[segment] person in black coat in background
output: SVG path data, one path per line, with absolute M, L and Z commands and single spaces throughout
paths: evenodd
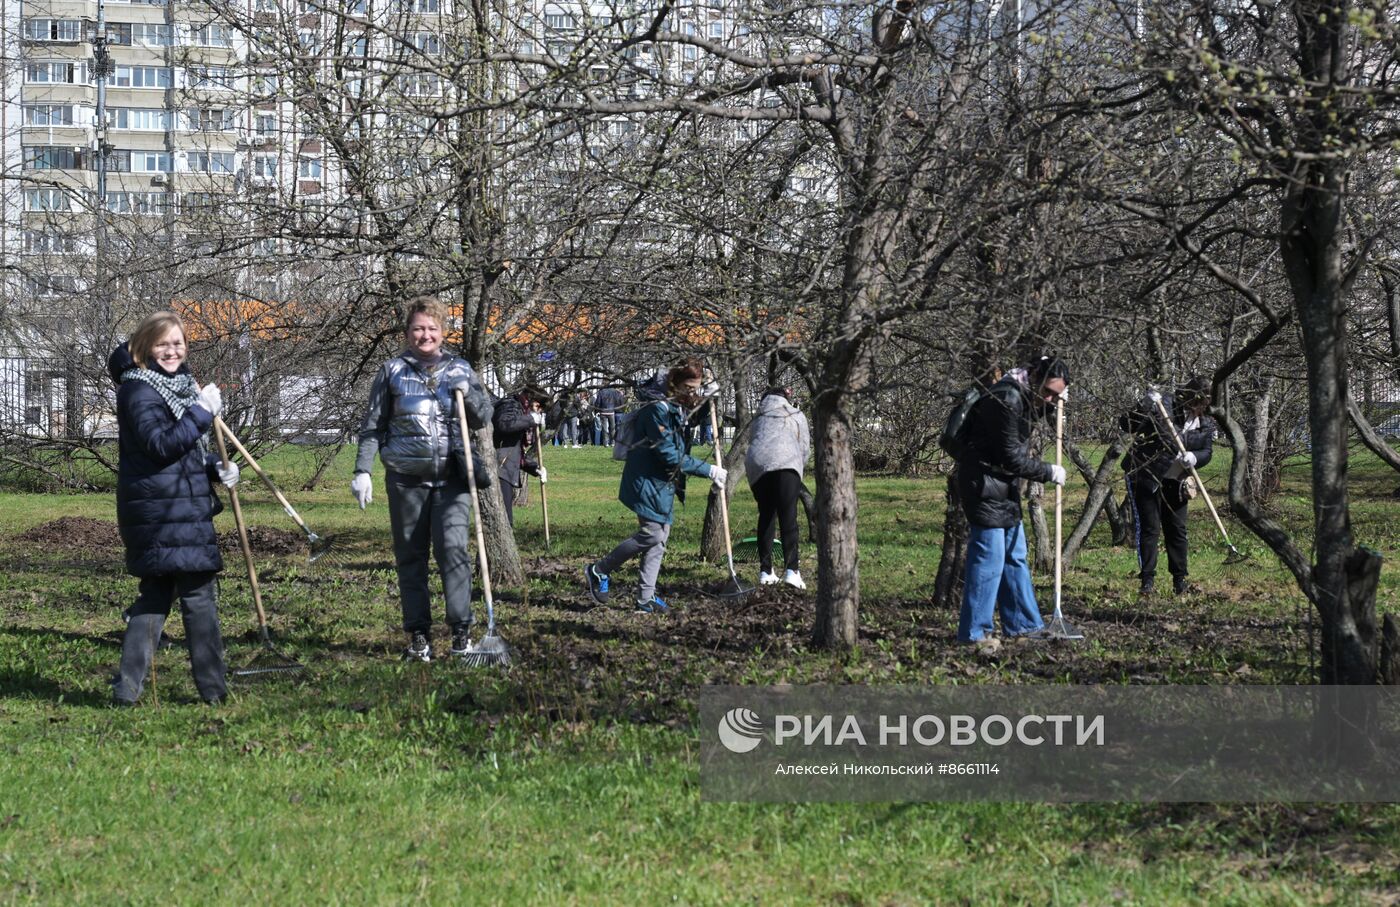
M 515 500 L 524 483 L 523 473 L 537 476 L 542 484 L 547 482 L 547 470 L 528 456 L 529 448 L 533 446 L 535 434 L 542 426 L 543 419 L 536 419 L 536 407 L 548 401 L 548 394 L 536 386 L 527 386 L 513 395 L 505 397 L 496 402 L 492 417 L 493 435 L 502 499 L 509 523 L 513 526 L 513 508 Z
M 175 597 L 179 598 L 195 683 L 202 700 L 213 705 L 226 696 L 223 644 L 216 607 L 216 578 L 223 565 L 212 520 L 221 507 L 212 490 L 214 480 L 232 489 L 239 479 L 237 466 L 225 467 L 209 447 L 207 435 L 222 407 L 221 391 L 211 383 L 200 389 L 185 362 L 188 354 L 184 325 L 176 313 L 161 310 L 142 320 L 127 342 L 117 347 L 109 358 L 109 373 L 117 385 L 119 448 L 117 514 L 127 571 L 140 579 L 138 599 L 131 609 L 112 697 L 115 705 L 130 706 L 139 698 L 162 629 Z
M 1212 458 L 1215 422 L 1204 414 L 1211 404 L 1210 385 L 1202 376 L 1195 376 L 1171 394 L 1160 396 L 1185 449 L 1183 454 L 1152 395 L 1143 398 L 1131 411 L 1120 417 L 1120 429 L 1134 434 L 1134 441 L 1123 461 L 1130 499 L 1133 503 L 1139 564 L 1140 596 L 1149 597 L 1154 593 L 1159 537 L 1165 534 L 1169 570 L 1172 576 L 1174 594 L 1181 595 L 1196 591 L 1189 581 L 1187 519 L 1190 467 L 1203 468 Z

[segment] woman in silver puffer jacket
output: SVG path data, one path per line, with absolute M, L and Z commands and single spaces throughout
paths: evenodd
M 383 462 L 404 628 L 408 638 L 405 659 L 431 662 L 428 556 L 431 545 L 443 581 L 452 655 L 464 655 L 470 645 L 472 565 L 471 504 L 454 390 L 463 391 L 469 427 L 481 429 L 491 418 L 492 404 L 472 367 L 463 358 L 442 351 L 443 329 L 448 319 L 447 307 L 431 296 L 410 301 L 405 326 L 405 351 L 381 365 L 372 385 L 368 409 L 362 421 L 352 491 L 362 509 L 372 501 L 371 471 L 376 453 Z M 479 481 L 490 473 L 478 466 Z

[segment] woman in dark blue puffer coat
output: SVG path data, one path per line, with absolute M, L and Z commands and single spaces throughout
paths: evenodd
M 188 353 L 183 323 L 177 314 L 163 310 L 148 316 L 109 358 L 109 373 L 118 386 L 119 463 L 117 501 L 118 524 L 125 549 L 127 571 L 140 579 L 138 598 L 131 609 L 112 699 L 116 705 L 132 705 L 139 698 L 160 633 L 175 598 L 179 598 L 196 687 L 203 701 L 216 704 L 226 695 L 223 647 L 216 607 L 216 577 L 223 565 L 212 520 L 218 506 L 211 483 L 219 481 L 231 488 L 238 480 L 237 466 L 223 467 L 209 448 L 207 435 L 223 405 L 219 389 L 211 383 L 200 390 L 185 362 Z

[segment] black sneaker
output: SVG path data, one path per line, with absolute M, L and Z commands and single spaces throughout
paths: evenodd
M 463 624 L 452 628 L 450 655 L 455 656 L 464 656 L 471 650 L 470 625 Z
M 1149 581 L 1141 584 L 1138 594 L 1138 600 L 1149 600 L 1153 598 L 1155 594 L 1155 590 L 1154 583 Z
M 584 568 L 585 581 L 590 595 L 597 604 L 606 604 L 610 598 L 609 589 L 609 576 L 598 572 L 595 564 L 590 564 Z
M 654 595 L 649 601 L 637 601 L 634 609 L 636 613 L 649 613 L 662 614 L 667 613 L 669 609 L 667 603 L 658 596 Z
M 1173 584 L 1173 590 L 1175 595 L 1179 596 L 1196 595 L 1202 592 L 1201 588 L 1195 584 L 1183 579 L 1174 579 Z
M 408 644 L 403 654 L 404 660 L 428 663 L 432 661 L 432 647 L 427 633 L 420 631 L 413 631 L 408 634 Z

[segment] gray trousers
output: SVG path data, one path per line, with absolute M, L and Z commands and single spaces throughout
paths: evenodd
M 472 564 L 474 548 L 472 542 L 470 492 L 463 478 L 452 476 L 441 486 L 405 485 L 386 480 L 386 487 L 404 630 L 429 632 L 432 623 L 429 594 L 429 560 L 430 547 L 443 581 L 447 622 L 450 627 L 472 623 Z
M 640 555 L 639 580 L 637 598 L 639 602 L 650 601 L 654 596 L 660 568 L 667 546 L 671 525 L 650 521 L 638 516 L 639 528 L 637 532 L 617 545 L 613 550 L 595 565 L 601 574 L 610 574 L 634 557 Z
M 216 607 L 216 574 L 210 571 L 140 578 L 138 598 L 129 611 L 130 617 L 124 636 L 118 677 L 113 686 L 113 699 L 134 703 L 139 697 L 164 625 L 175 598 L 179 598 L 194 679 L 199 694 L 205 701 L 221 699 L 226 695 L 226 671 L 222 638 Z

